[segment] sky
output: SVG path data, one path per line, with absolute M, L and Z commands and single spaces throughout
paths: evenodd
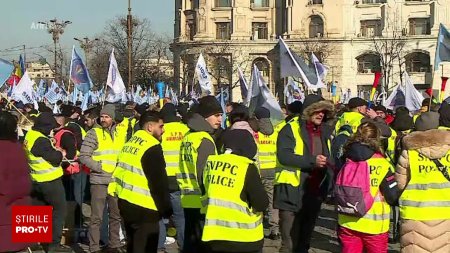
M 46 58 L 51 57 L 46 49 L 38 48 L 44 45 L 53 45 L 52 37 L 45 28 L 39 28 L 38 21 L 47 21 L 56 17 L 58 21 L 67 20 L 73 22 L 65 28 L 64 34 L 60 38 L 60 42 L 63 49 L 70 49 L 74 45 L 79 48 L 78 42 L 73 39 L 74 37 L 81 38 L 88 37 L 94 39 L 96 34 L 100 34 L 109 20 L 113 19 L 114 17 L 127 14 L 128 0 L 1 0 L 2 10 L 0 17 L 0 57 L 9 60 L 18 59 L 19 55 L 22 51 L 9 48 L 26 45 L 27 61 L 38 60 L 40 54 Z M 132 15 L 136 17 L 148 19 L 151 23 L 153 31 L 173 37 L 174 11 L 174 0 L 131 0 Z

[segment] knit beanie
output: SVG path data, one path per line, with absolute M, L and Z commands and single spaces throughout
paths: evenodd
M 105 105 L 102 109 L 100 113 L 100 115 L 105 114 L 109 116 L 114 119 L 115 119 L 116 116 L 115 107 L 113 104 L 109 104 Z
M 351 109 L 361 106 L 363 106 L 369 104 L 364 99 L 357 97 L 353 97 L 355 98 L 351 98 L 348 103 L 348 107 Z
M 439 126 L 439 113 L 431 111 L 430 112 L 426 112 L 421 114 L 417 119 L 415 123 L 415 130 L 418 131 L 426 131 L 432 129 L 437 129 Z
M 391 124 L 391 126 L 394 130 L 399 131 L 404 131 L 412 129 L 414 124 L 413 122 L 413 118 L 409 115 L 409 112 L 402 109 L 398 110 L 393 121 Z
M 223 113 L 222 107 L 221 106 L 217 99 L 213 96 L 209 95 L 210 96 L 206 96 L 199 99 L 199 103 L 198 112 L 202 117 L 207 118 L 212 115 L 219 113 Z

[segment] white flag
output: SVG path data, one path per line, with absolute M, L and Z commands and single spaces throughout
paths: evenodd
M 283 114 L 281 108 L 279 104 L 267 86 L 261 73 L 255 64 L 253 67 L 253 72 L 251 84 L 251 99 L 249 108 L 251 113 L 255 112 L 255 108 L 264 107 L 270 111 L 270 116 L 272 124 L 276 125 L 277 124 L 284 119 Z
M 292 78 L 289 78 L 288 84 L 285 87 L 284 91 L 284 95 L 286 98 L 286 104 L 290 104 L 295 101 L 299 101 L 303 102 L 305 98 L 305 96 L 304 94 L 297 85 Z
M 211 94 L 212 90 L 211 78 L 208 72 L 204 58 L 202 54 L 201 53 L 197 61 L 196 70 L 197 75 L 202 91 L 208 95 Z
M 325 79 L 328 72 L 328 67 L 322 64 L 313 52 L 311 56 L 312 60 L 312 61 L 316 68 L 317 73 L 320 79 L 323 80 Z
M 118 69 L 117 62 L 114 55 L 114 49 L 113 49 L 110 56 L 110 62 L 107 80 L 107 86 L 109 86 L 114 94 L 118 94 L 121 95 L 125 90 L 125 86 L 122 78 L 120 74 Z
M 249 89 L 246 79 L 240 67 L 238 67 L 239 80 L 240 84 L 241 95 L 245 105 L 248 105 L 249 99 L 248 93 Z
M 404 95 L 405 93 L 405 106 L 412 112 L 420 110 L 422 103 L 424 99 L 423 95 L 416 89 L 411 79 L 406 71 L 405 71 L 403 75 L 403 79 L 405 82 Z
M 25 104 L 30 104 L 28 103 L 34 104 L 35 100 L 33 94 L 33 84 L 29 76 L 27 71 L 26 70 L 24 74 L 22 77 L 19 82 L 13 90 L 11 96 L 14 100 L 19 101 L 20 101 Z

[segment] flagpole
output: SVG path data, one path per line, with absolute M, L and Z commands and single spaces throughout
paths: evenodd
M 33 124 L 33 122 L 28 119 L 17 107 L 13 104 L 7 96 L 3 96 L 5 95 L 1 92 L 0 93 L 1 97 L 6 99 L 8 102 L 8 104 L 12 106 L 21 116 L 25 117 L 25 118 L 29 123 Z
M 68 83 L 68 93 L 70 93 L 70 88 L 71 78 L 72 66 L 73 62 L 74 50 L 74 46 L 73 44 L 72 53 L 72 57 L 70 65 Z

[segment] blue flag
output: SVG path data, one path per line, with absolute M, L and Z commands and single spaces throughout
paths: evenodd
M 92 82 L 91 80 L 87 69 L 81 58 L 73 47 L 72 56 L 70 73 L 70 77 L 76 88 L 82 92 L 84 94 L 86 94 L 92 87 Z
M 435 63 L 434 67 L 435 71 L 439 69 L 439 66 L 441 62 L 450 62 L 450 33 L 441 22 L 440 26 L 437 44 L 435 59 Z
M 10 76 L 12 72 L 14 69 L 14 65 L 6 60 L 0 59 L 0 88 L 1 88 Z

